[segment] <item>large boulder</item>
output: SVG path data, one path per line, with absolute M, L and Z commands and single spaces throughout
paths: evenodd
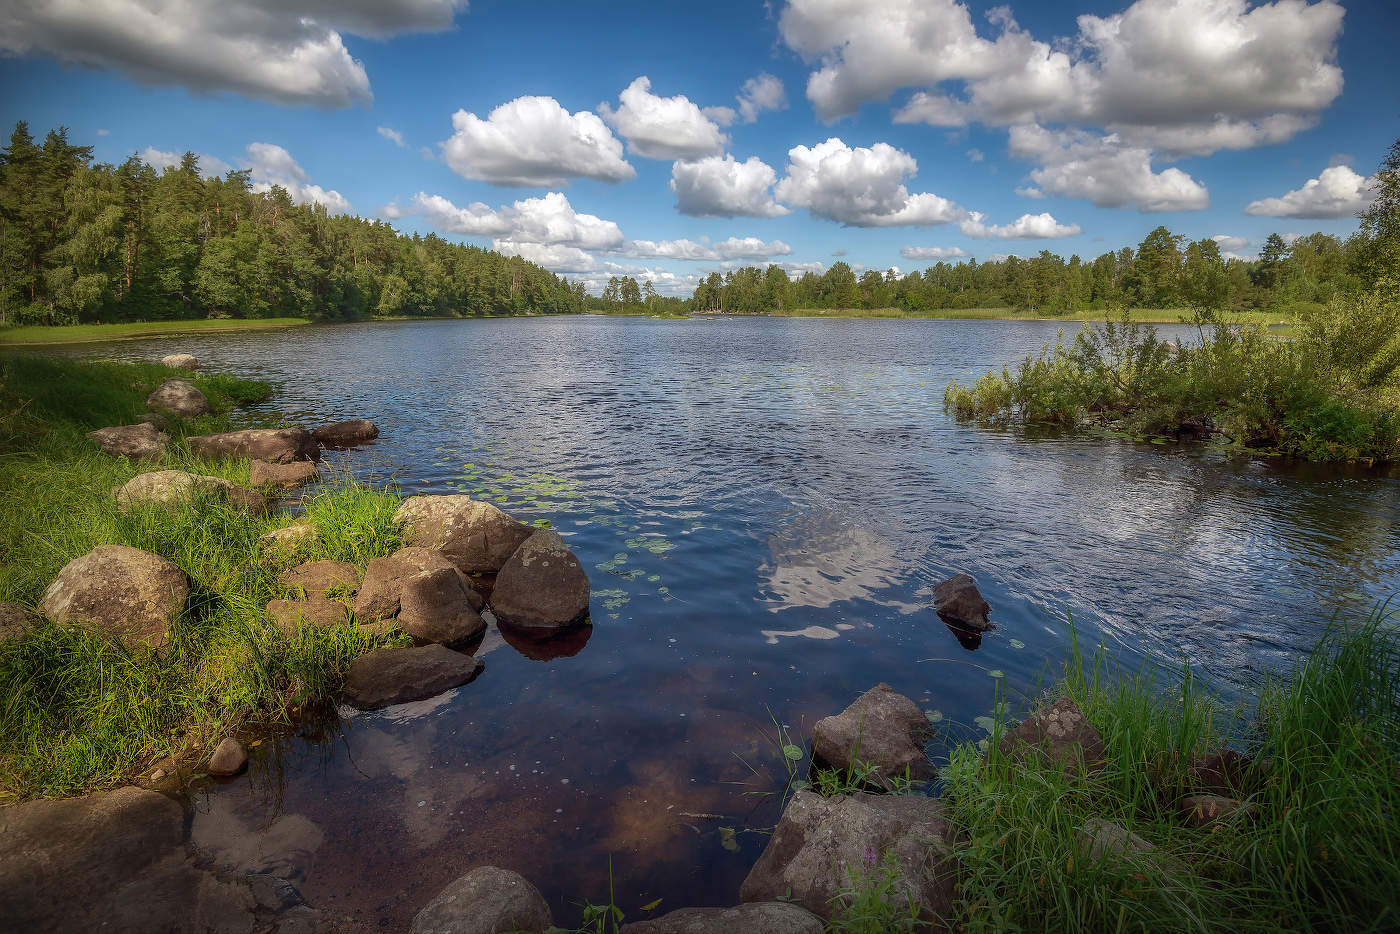
M 749 903 L 732 908 L 686 908 L 671 912 L 659 918 L 626 924 L 621 927 L 621 934 L 749 934 L 822 934 L 824 927 L 822 920 L 803 907 L 789 902 L 774 901 Z
M 169 438 L 153 424 L 142 423 L 134 425 L 108 427 L 89 432 L 86 436 L 95 442 L 106 454 L 136 459 L 154 459 L 163 456 Z
M 429 698 L 473 680 L 484 667 L 480 659 L 435 644 L 418 647 L 404 648 L 382 648 L 356 659 L 349 668 L 344 687 L 344 700 L 351 706 L 364 710 L 374 709 Z
M 894 692 L 888 684 L 881 683 L 863 694 L 838 715 L 825 718 L 816 723 L 813 734 L 813 752 L 825 764 L 844 769 L 862 763 L 875 769 L 869 780 L 889 789 L 892 778 L 932 779 L 935 771 L 924 750 L 934 731 L 927 717 L 912 700 Z
M 163 356 L 160 363 L 167 368 L 189 370 L 197 370 L 200 366 L 199 361 L 193 355 L 186 353 L 179 353 Z
M 579 560 L 554 530 L 543 529 L 536 531 L 525 540 L 500 570 L 493 589 L 490 605 L 498 620 L 517 627 L 536 630 L 555 630 L 571 625 L 588 614 L 591 591 L 588 578 Z
M 466 590 L 466 599 L 473 610 L 479 613 L 484 605 L 484 600 L 457 568 L 456 564 L 443 553 L 432 548 L 406 547 L 388 556 L 374 559 L 369 562 L 355 602 L 354 612 L 362 622 L 396 617 L 400 612 L 403 581 L 423 572 L 445 568 L 457 571 Z
M 166 381 L 147 396 L 146 406 L 183 417 L 193 417 L 211 412 L 212 408 L 206 397 L 187 379 L 173 378 Z
M 954 870 L 951 852 L 956 831 L 944 815 L 943 802 L 925 796 L 853 794 L 825 798 L 809 790 L 799 790 L 791 800 L 765 850 L 741 886 L 740 901 L 748 903 L 791 899 L 826 921 L 844 907 L 842 892 L 851 886 L 851 873 L 894 871 L 892 898 L 902 905 L 907 902 L 917 907 L 922 919 L 932 923 L 953 917 Z M 886 864 L 886 854 L 892 854 L 892 863 Z
M 273 487 L 283 489 L 291 489 L 317 481 L 320 477 L 318 467 L 311 461 L 296 461 L 284 464 L 274 464 L 254 459 L 250 465 L 250 485 L 256 487 Z
M 324 594 L 337 593 L 353 596 L 361 583 L 359 573 L 354 565 L 348 562 L 331 560 L 317 560 L 301 564 L 282 573 L 279 577 L 279 584 L 299 594 Z
M 19 636 L 40 625 L 41 621 L 39 617 L 21 604 L 10 602 L 0 602 L 0 641 Z
M 989 619 L 990 606 L 977 588 L 975 579 L 964 573 L 959 573 L 950 579 L 937 584 L 934 589 L 935 607 L 938 616 L 950 626 L 977 633 L 995 628 Z
M 319 444 L 329 447 L 347 447 L 370 441 L 378 437 L 379 431 L 374 422 L 364 419 L 354 419 L 317 427 L 313 432 L 313 436 Z
M 1071 776 L 1077 775 L 1081 767 L 1093 770 L 1103 761 L 1105 746 L 1099 733 L 1069 698 L 1061 697 L 1049 706 L 1036 711 L 1014 729 L 1002 736 L 998 749 L 1003 756 L 1012 757 L 1036 756 L 1058 767 Z
M 455 566 L 422 571 L 401 581 L 400 610 L 397 619 L 399 628 L 420 642 L 439 643 L 452 648 L 463 647 L 482 636 L 486 628 L 485 622 L 471 604 L 471 597 L 475 593 Z
M 137 505 L 151 504 L 175 506 L 201 496 L 221 497 L 232 506 L 260 516 L 269 510 L 270 504 L 261 494 L 236 485 L 222 478 L 196 474 L 180 470 L 163 470 L 139 474 L 117 489 L 114 496 L 123 512 Z
M 172 561 L 139 549 L 117 545 L 102 545 L 68 563 L 44 592 L 41 603 L 45 615 L 54 622 L 84 625 L 112 635 L 131 645 L 144 643 L 159 647 L 167 644 L 169 624 L 181 614 L 189 595 L 189 585 L 183 572 Z
M 463 573 L 497 572 L 531 534 L 531 528 L 513 519 L 492 504 L 473 500 L 467 495 L 445 495 L 441 496 L 415 496 L 405 500 L 393 519 L 405 528 L 404 540 L 407 545 L 437 549 L 447 555 Z
M 553 927 L 553 919 L 547 903 L 537 889 L 518 873 L 492 866 L 482 866 L 467 873 L 448 885 L 415 916 L 409 930 L 411 934 L 502 934 L 506 932 L 543 932 Z
M 319 449 L 310 433 L 301 427 L 278 429 L 251 429 L 189 437 L 187 441 L 192 451 L 197 455 L 208 458 L 248 458 L 283 464 L 301 460 L 313 460 L 319 456 Z

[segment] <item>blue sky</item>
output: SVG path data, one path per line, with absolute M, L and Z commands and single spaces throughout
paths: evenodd
M 21 0 L 0 17 L 0 117 L 28 121 L 36 135 L 61 124 L 105 161 L 197 151 L 211 168 L 251 167 L 259 184 L 283 184 L 296 198 L 528 257 L 597 289 L 614 273 L 653 279 L 663 293 L 687 295 L 698 276 L 737 264 L 779 262 L 798 273 L 843 259 L 860 268 L 919 270 L 941 256 L 1033 255 L 1043 249 L 1088 257 L 1138 241 L 1158 223 L 1191 238 L 1216 237 L 1230 254 L 1252 257 L 1269 232 L 1350 234 L 1376 164 L 1400 131 L 1400 87 L 1393 58 L 1400 17 L 1393 2 L 1170 0 L 1103 3 L 805 0 L 694 5 L 465 2 L 458 0 Z

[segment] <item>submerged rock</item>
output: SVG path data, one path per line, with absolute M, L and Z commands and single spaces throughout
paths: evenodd
M 87 437 L 97 443 L 104 453 L 114 456 L 122 456 L 134 459 L 155 459 L 164 455 L 169 438 L 153 424 L 142 423 L 134 425 L 108 427 L 89 432 Z
M 302 428 L 285 428 L 281 429 L 249 429 L 189 437 L 187 441 L 192 451 L 197 455 L 208 458 L 251 458 L 279 464 L 316 459 L 319 455 L 319 449 L 309 432 Z
M 143 643 L 159 648 L 168 642 L 168 626 L 182 613 L 189 595 L 189 585 L 183 572 L 172 562 L 160 556 L 127 546 L 103 545 L 68 563 L 44 592 L 41 602 L 45 616 L 57 623 L 84 625 L 111 635 L 132 646 Z
M 430 548 L 406 547 L 386 557 L 373 559 L 369 562 L 355 602 L 354 610 L 357 618 L 362 622 L 396 617 L 400 613 L 403 582 L 409 578 L 426 571 L 444 568 L 457 570 L 455 563 L 441 552 Z M 467 579 L 457 571 L 466 590 L 465 598 L 472 609 L 479 613 L 485 604 L 484 600 Z
M 359 587 L 360 581 L 359 571 L 349 562 L 329 560 L 316 560 L 299 565 L 284 572 L 279 577 L 279 583 L 291 590 L 305 594 L 327 594 L 334 591 L 353 596 Z
M 229 737 L 219 743 L 209 761 L 207 768 L 209 774 L 221 777 L 233 776 L 239 773 L 248 765 L 248 753 L 241 743 L 236 739 Z
M 581 620 L 588 612 L 591 591 L 588 578 L 579 561 L 556 531 L 541 528 L 525 540 L 500 570 L 493 589 L 490 604 L 493 612 L 502 622 L 521 628 L 552 630 L 565 628 Z
M 553 919 L 547 903 L 539 892 L 527 879 L 512 871 L 491 866 L 482 866 L 467 873 L 448 885 L 415 916 L 409 934 L 503 934 L 507 932 L 539 934 L 553 927 Z
M 419 641 L 442 644 L 452 648 L 460 648 L 480 638 L 487 628 L 484 620 L 472 606 L 470 598 L 474 592 L 454 566 L 423 571 L 401 580 L 400 611 L 397 618 L 399 628 Z
M 120 508 L 124 511 L 138 504 L 176 505 L 203 495 L 219 496 L 225 499 L 229 504 L 255 515 L 265 514 L 271 506 L 261 494 L 236 485 L 222 478 L 179 470 L 163 470 L 138 474 L 117 490 L 115 496 Z
M 173 378 L 165 381 L 162 385 L 148 395 L 146 402 L 147 406 L 182 417 L 193 417 L 211 412 L 212 408 L 206 397 L 187 379 Z
M 934 589 L 935 609 L 938 615 L 946 624 L 977 633 L 995 628 L 989 619 L 990 606 L 977 588 L 975 579 L 964 573 L 959 573 L 952 578 L 936 585 Z
M 935 771 L 924 750 L 934 731 L 925 714 L 912 700 L 894 692 L 888 684 L 881 683 L 863 694 L 838 715 L 827 717 L 817 722 L 813 732 L 813 753 L 826 764 L 843 770 L 859 762 L 875 767 L 876 773 L 869 780 L 889 789 L 891 779 L 905 776 L 917 780 L 933 779 Z
M 1105 747 L 1098 731 L 1069 698 L 1061 697 L 1048 707 L 1036 711 L 1024 721 L 1001 738 L 998 748 L 1002 755 L 1014 757 L 1029 755 L 1038 756 L 1060 768 L 1071 776 L 1077 774 L 1081 764 L 1091 771 L 1104 759 Z
M 404 540 L 407 545 L 441 550 L 463 573 L 497 572 L 531 534 L 531 528 L 513 519 L 492 504 L 473 500 L 468 496 L 455 494 L 439 496 L 415 496 L 405 500 L 393 519 L 405 529 Z
M 620 928 L 622 934 L 760 934 L 822 934 L 825 928 L 822 920 L 800 905 L 779 901 L 752 902 L 732 908 L 686 908 L 671 912 L 659 918 L 626 924 Z
M 404 648 L 382 648 L 356 659 L 351 665 L 346 678 L 344 698 L 350 706 L 366 710 L 430 698 L 472 680 L 485 668 L 481 660 L 435 644 L 420 647 Z
M 826 921 L 842 908 L 842 892 L 851 887 L 851 873 L 871 870 L 881 874 L 889 867 L 883 862 L 888 852 L 893 856 L 895 879 L 890 897 L 900 904 L 913 903 L 926 923 L 952 917 L 954 893 L 954 870 L 951 847 L 955 833 L 939 799 L 921 796 L 852 794 L 826 798 L 806 789 L 798 791 L 789 803 L 769 843 L 740 888 L 740 899 L 746 903 L 791 899 Z
M 161 364 L 166 367 L 174 369 L 195 370 L 200 367 L 199 361 L 193 355 L 186 353 L 179 353 L 164 356 L 161 360 Z
M 257 487 L 275 487 L 283 489 L 291 489 L 311 483 L 320 479 L 319 469 L 312 461 L 296 461 L 284 464 L 274 464 L 255 459 L 250 465 L 250 485 Z
M 331 447 L 347 447 L 373 440 L 378 437 L 379 430 L 373 421 L 363 419 L 354 419 L 335 423 L 316 428 L 313 432 L 314 439 L 321 445 Z

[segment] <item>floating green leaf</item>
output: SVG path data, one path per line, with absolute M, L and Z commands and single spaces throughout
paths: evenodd
M 782 751 L 787 758 L 794 761 L 802 759 L 804 754 L 801 748 L 792 744 L 787 744 L 782 747 Z

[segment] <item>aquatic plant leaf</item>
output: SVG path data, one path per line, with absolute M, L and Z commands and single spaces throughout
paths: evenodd
M 787 758 L 793 760 L 800 760 L 804 754 L 802 749 L 796 745 L 789 744 L 782 746 L 782 751 Z

